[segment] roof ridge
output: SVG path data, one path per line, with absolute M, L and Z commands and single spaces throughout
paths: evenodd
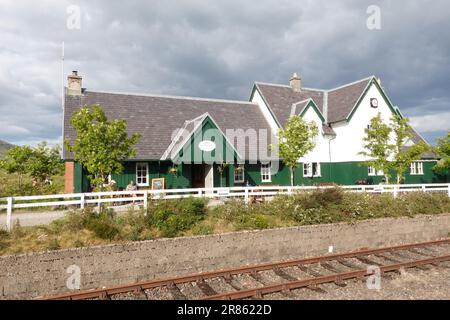
M 336 87 L 329 89 L 323 89 L 313 88 L 303 87 L 301 90 L 322 92 L 322 93 L 334 91 L 353 85 L 364 81 L 368 81 L 376 76 L 372 75 L 371 76 L 361 79 Z M 262 85 L 274 86 L 287 88 L 291 88 L 291 86 L 290 85 L 276 84 L 272 83 L 260 82 L 256 81 L 255 84 L 257 85 L 261 84 Z
M 326 90 L 328 93 L 334 91 L 345 88 L 346 87 L 354 85 L 361 82 L 370 80 L 374 78 L 375 77 L 373 74 L 372 76 L 362 79 L 349 83 L 344 85 L 327 90 Z
M 142 93 L 124 92 L 106 91 L 100 90 L 85 90 L 85 93 L 100 93 L 109 94 L 126 95 L 137 96 L 148 97 L 167 98 L 172 99 L 189 100 L 202 101 L 217 102 L 230 103 L 241 104 L 256 105 L 256 104 L 248 101 L 242 100 L 229 100 L 225 99 L 205 98 L 199 97 L 177 96 L 173 95 L 151 94 Z
M 280 87 L 291 88 L 291 86 L 289 85 L 278 84 L 270 83 L 255 81 L 255 84 L 258 85 L 263 85 L 276 86 Z

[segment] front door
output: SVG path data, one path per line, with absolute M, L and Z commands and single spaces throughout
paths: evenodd
M 204 188 L 205 186 L 205 165 L 201 164 L 194 164 L 193 166 L 192 179 L 192 184 L 193 188 Z

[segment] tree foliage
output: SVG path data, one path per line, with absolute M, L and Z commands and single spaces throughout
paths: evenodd
M 392 129 L 394 136 L 393 160 L 391 164 L 392 168 L 396 171 L 398 184 L 402 183 L 405 177 L 405 174 L 412 162 L 420 159 L 422 154 L 430 150 L 429 145 L 422 141 L 414 144 L 409 147 L 405 147 L 405 145 L 408 140 L 412 141 L 412 129 L 409 124 L 409 120 L 398 115 L 394 115 L 391 119 Z
M 88 107 L 86 106 L 82 108 L 72 116 L 71 123 L 77 134 L 76 138 L 73 142 L 66 140 L 65 143 L 67 150 L 73 154 L 74 160 L 78 162 L 87 170 L 91 183 L 97 187 L 101 187 L 107 180 L 108 175 L 113 174 L 120 174 L 123 170 L 123 161 L 136 155 L 136 152 L 133 147 L 139 140 L 141 135 L 136 133 L 129 137 L 127 131 L 127 121 L 119 119 L 108 120 L 101 106 L 97 104 Z
M 447 137 L 445 137 L 438 139 L 435 151 L 441 158 L 437 165 L 432 169 L 436 171 L 436 172 L 448 174 L 448 173 L 450 169 L 450 131 L 447 133 Z
M 376 117 L 372 118 L 370 123 L 370 127 L 365 129 L 366 134 L 363 139 L 363 151 L 359 152 L 359 154 L 371 159 L 364 162 L 365 164 L 374 168 L 375 170 L 383 172 L 386 182 L 389 183 L 389 172 L 391 165 L 389 159 L 395 147 L 395 145 L 390 142 L 391 129 L 389 125 L 384 123 L 381 118 L 380 112 Z
M 290 168 L 291 183 L 292 187 L 294 183 L 294 170 L 298 164 L 298 160 L 312 150 L 313 150 L 316 144 L 315 139 L 319 132 L 315 122 L 306 123 L 301 116 L 295 115 L 289 119 L 284 129 L 280 129 L 279 132 L 278 154 L 283 160 L 284 164 Z
M 59 174 L 63 171 L 63 163 L 61 159 L 60 147 L 57 145 L 50 148 L 46 142 L 41 142 L 37 147 L 33 148 L 29 146 L 17 146 L 9 149 L 3 161 L 0 161 L 0 168 L 4 169 L 8 174 L 17 173 L 19 176 L 19 184 L 22 184 L 22 177 L 27 174 L 32 177 L 35 182 L 43 184 L 45 181 L 50 180 L 52 176 Z
M 398 115 L 393 115 L 389 124 L 384 123 L 380 113 L 371 120 L 370 127 L 365 130 L 366 136 L 363 138 L 364 144 L 363 146 L 364 150 L 358 154 L 365 156 L 371 160 L 365 161 L 366 165 L 373 167 L 378 171 L 383 171 L 386 183 L 389 183 L 390 177 L 389 170 L 394 169 L 397 175 L 397 183 L 401 183 L 404 179 L 405 174 L 412 162 L 420 159 L 422 154 L 430 150 L 429 145 L 422 141 L 406 147 L 407 142 L 412 140 L 412 129 L 409 124 L 409 120 Z

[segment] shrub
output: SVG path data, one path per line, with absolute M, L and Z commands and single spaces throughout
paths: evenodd
M 206 225 L 206 224 L 201 223 L 196 225 L 192 228 L 192 231 L 193 235 L 208 235 L 213 234 L 214 231 L 214 227 L 210 225 Z
M 57 238 L 53 238 L 49 243 L 47 246 L 47 250 L 54 251 L 52 250 L 57 250 L 61 248 L 61 246 L 58 239 Z
M 176 200 L 160 201 L 152 203 L 149 207 L 148 222 L 149 224 L 158 228 L 163 236 L 168 237 L 174 237 L 178 235 L 182 232 L 191 228 L 194 224 L 203 219 L 206 214 L 206 202 L 204 199 L 192 198 L 185 198 L 187 199 Z
M 84 218 L 86 228 L 94 233 L 98 237 L 105 240 L 114 240 L 119 233 L 119 229 L 117 227 L 115 223 L 115 213 L 112 209 L 108 209 L 103 211 L 98 214 L 92 213 L 92 211 L 84 211 L 85 216 Z
M 344 196 L 344 192 L 341 188 L 335 187 L 334 188 L 320 189 L 314 190 L 311 199 L 319 205 L 325 207 L 332 205 L 338 205 L 342 203 Z
M 235 222 L 235 230 L 244 230 L 261 229 L 265 229 L 269 228 L 269 222 L 266 216 L 265 216 L 261 214 L 243 214 Z

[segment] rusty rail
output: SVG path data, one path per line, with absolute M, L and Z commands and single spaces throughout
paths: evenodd
M 196 282 L 214 278 L 229 277 L 234 275 L 249 274 L 264 271 L 320 263 L 348 258 L 352 258 L 397 251 L 436 246 L 450 244 L 450 238 L 446 239 L 419 243 L 402 245 L 372 249 L 365 249 L 346 253 L 334 254 L 310 258 L 293 260 L 282 262 L 262 264 L 202 273 L 156 280 L 140 282 L 132 284 L 115 286 L 107 288 L 80 291 L 46 297 L 41 297 L 35 299 L 37 300 L 71 300 L 104 299 L 113 295 L 131 292 L 137 292 L 149 289 L 186 283 Z M 335 282 L 361 277 L 369 275 L 366 269 L 359 270 L 312 278 L 296 280 L 280 284 L 269 285 L 264 287 L 214 295 L 204 297 L 203 299 L 239 299 L 251 297 L 259 297 L 265 294 L 315 285 L 324 283 Z M 435 264 L 441 262 L 450 260 L 450 255 L 445 255 L 419 260 L 382 266 L 380 268 L 381 272 L 389 272 L 405 268 L 410 268 L 430 264 Z

